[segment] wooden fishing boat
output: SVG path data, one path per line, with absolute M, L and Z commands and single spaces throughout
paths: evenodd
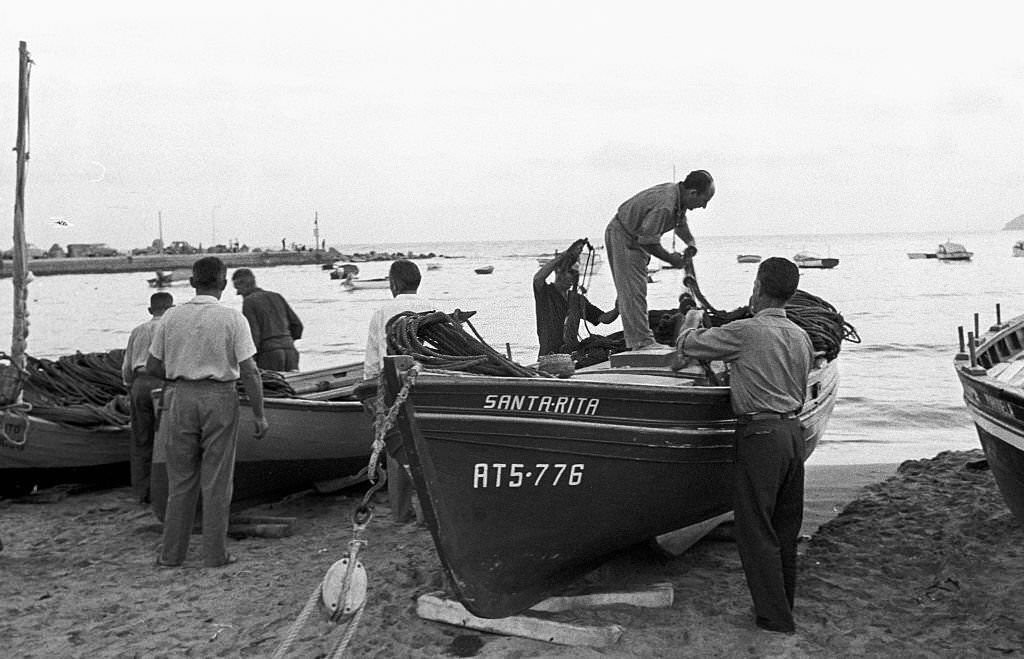
M 30 414 L 25 415 L 5 414 L 2 421 L 3 433 L 0 433 L 0 496 L 13 496 L 27 493 L 35 489 L 70 483 L 85 483 L 107 487 L 127 485 L 130 479 L 129 456 L 131 437 L 129 427 L 112 425 L 84 428 L 59 423 Z
M 737 257 L 737 263 L 759 263 L 762 259 L 761 255 L 751 254 L 738 254 Z
M 1024 523 L 1024 314 L 1004 323 L 999 322 L 976 340 L 973 333 L 969 334 L 966 349 L 961 328 L 960 352 L 953 363 L 963 390 L 964 400 L 975 425 L 979 440 L 1003 498 L 1017 519 Z
M 973 256 L 973 252 L 968 251 L 962 244 L 951 242 L 946 242 L 938 245 L 936 252 L 936 258 L 942 261 L 948 262 L 953 261 L 969 261 Z
M 806 268 L 829 269 L 836 267 L 839 263 L 839 258 L 821 257 L 805 252 L 801 252 L 794 255 L 793 260 L 799 268 Z
M 669 532 L 720 516 L 731 510 L 735 418 L 731 410 L 728 386 L 709 385 L 701 368 L 677 373 L 664 366 L 619 366 L 614 355 L 611 362 L 581 369 L 568 379 L 507 377 L 422 371 L 415 376 L 398 421 L 426 521 L 457 596 L 471 613 L 484 618 L 505 617 L 527 608 L 570 583 L 616 551 Z M 807 454 L 811 454 L 824 432 L 837 396 L 838 372 L 834 362 L 820 359 L 812 373 L 802 416 Z M 388 391 L 398 392 L 408 377 L 396 362 L 409 357 L 390 357 L 386 371 Z
M 474 269 L 474 273 L 483 275 L 492 274 L 494 270 L 494 265 L 485 265 L 487 266 L 478 267 Z
M 257 441 L 249 431 L 250 410 L 243 401 L 236 457 L 233 502 L 245 502 L 279 496 L 311 487 L 316 483 L 352 477 L 367 465 L 372 439 L 371 423 L 360 402 L 353 394 L 355 386 L 362 381 L 362 362 L 337 367 L 282 375 L 295 392 L 295 398 L 266 397 L 264 404 L 269 427 L 268 435 Z M 163 438 L 158 431 L 154 449 L 151 494 L 154 511 L 162 519 L 167 497 L 166 451 Z

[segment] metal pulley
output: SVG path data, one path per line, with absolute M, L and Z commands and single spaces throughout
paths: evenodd
M 346 556 L 333 564 L 328 570 L 323 581 L 321 591 L 321 599 L 330 616 L 331 620 L 335 621 L 351 615 L 362 607 L 366 600 L 367 588 L 367 574 L 361 561 L 357 560 L 353 563 L 351 557 Z

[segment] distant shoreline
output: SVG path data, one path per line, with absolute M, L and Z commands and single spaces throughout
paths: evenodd
M 362 262 L 403 258 L 428 258 L 441 255 L 409 255 L 393 253 L 355 254 L 342 254 L 332 248 L 326 251 L 279 251 L 237 252 L 210 254 L 175 254 L 96 257 L 45 258 L 29 260 L 28 270 L 35 276 L 74 274 L 103 274 L 133 272 L 153 272 L 191 267 L 196 260 L 204 256 L 218 256 L 228 268 L 247 267 L 253 268 L 292 265 L 326 264 L 342 261 Z M 13 266 L 11 260 L 3 259 L 0 278 L 10 278 Z

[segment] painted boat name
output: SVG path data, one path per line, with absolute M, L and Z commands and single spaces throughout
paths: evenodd
M 585 465 L 581 463 L 570 464 L 564 463 L 549 464 L 545 463 L 536 463 L 532 468 L 520 463 L 476 463 L 474 466 L 473 489 L 506 487 L 513 488 L 528 486 L 538 487 L 543 485 L 556 486 L 560 484 L 575 486 L 581 484 Z
M 527 411 L 557 414 L 596 415 L 598 410 L 600 399 L 594 398 L 567 396 L 492 394 L 484 397 L 483 409 L 490 409 L 506 411 Z

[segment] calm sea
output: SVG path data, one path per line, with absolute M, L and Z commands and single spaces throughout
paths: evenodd
M 957 326 L 973 329 L 973 313 L 980 312 L 982 329 L 994 323 L 996 305 L 1000 303 L 1003 320 L 1024 313 L 1023 258 L 1012 258 L 1013 231 L 953 235 L 934 233 L 874 235 L 802 235 L 757 237 L 698 237 L 701 250 L 695 262 L 702 290 L 714 306 L 728 310 L 746 303 L 757 266 L 736 263 L 739 252 L 791 257 L 800 250 L 841 259 L 835 270 L 803 270 L 801 288 L 831 302 L 858 331 L 862 343 L 844 343 L 840 356 L 841 390 L 827 434 L 811 460 L 823 464 L 892 462 L 933 456 L 944 449 L 963 450 L 978 446 L 951 363 L 957 350 Z M 441 310 L 476 310 L 472 323 L 485 340 L 500 351 L 508 344 L 514 358 L 525 363 L 536 361 L 536 341 L 531 283 L 539 255 L 566 248 L 572 239 L 561 240 L 337 246 L 342 251 L 409 251 L 444 255 L 419 263 L 425 279 L 420 291 L 436 300 Z M 133 326 L 147 318 L 150 273 L 39 277 L 29 285 L 30 355 L 53 358 L 66 354 L 123 347 Z M 361 360 L 368 321 L 373 311 L 390 296 L 386 290 L 345 291 L 317 265 L 256 269 L 258 286 L 284 293 L 306 326 L 300 345 L 304 369 Z M 651 308 L 674 308 L 681 288 L 681 272 L 666 270 L 657 273 L 648 293 Z M 907 252 L 930 252 L 947 239 L 962 243 L 976 255 L 971 263 L 954 263 L 908 259 Z M 606 262 L 591 281 L 589 297 L 596 305 L 609 309 L 615 296 Z M 11 327 L 12 290 L 8 279 L 0 284 L 0 326 Z M 361 277 L 386 276 L 387 261 L 359 264 Z M 187 285 L 169 289 L 180 302 L 192 296 Z M 223 301 L 240 309 L 240 300 L 229 286 Z M 494 265 L 492 275 L 476 275 L 474 267 Z M 617 323 L 599 328 L 605 334 L 622 328 Z

